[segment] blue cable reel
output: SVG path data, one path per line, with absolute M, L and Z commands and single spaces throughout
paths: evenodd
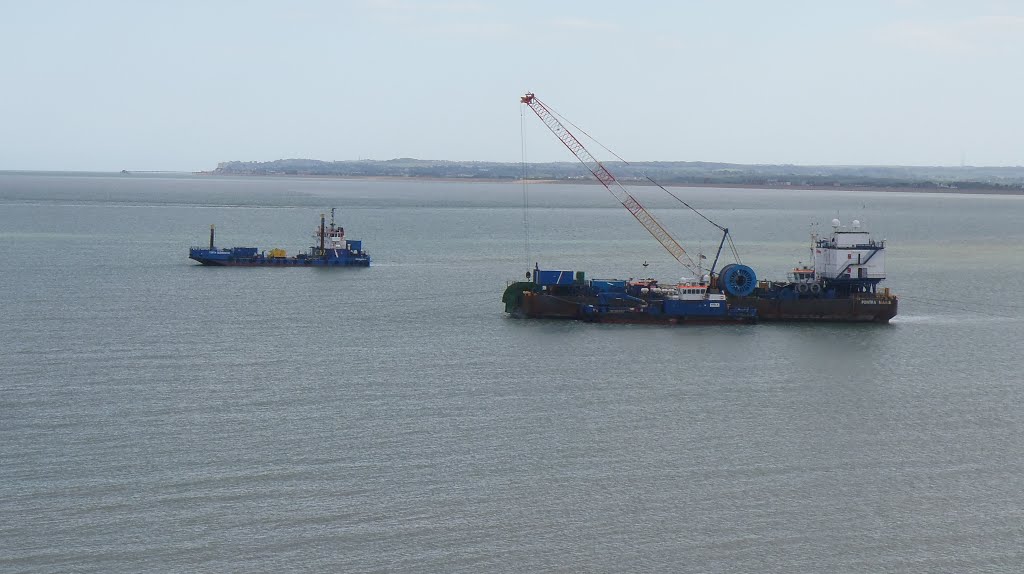
M 744 297 L 750 295 L 756 287 L 757 283 L 756 274 L 753 269 L 745 265 L 739 264 L 730 264 L 723 267 L 719 275 L 719 286 L 729 295 L 736 297 Z

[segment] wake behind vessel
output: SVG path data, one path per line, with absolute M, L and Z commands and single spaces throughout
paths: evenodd
M 209 266 L 258 266 L 281 267 L 369 267 L 371 260 L 369 254 L 363 250 L 361 240 L 346 239 L 344 228 L 335 224 L 334 215 L 335 209 L 332 208 L 330 224 L 326 225 L 324 213 L 320 217 L 320 223 L 314 235 L 319 242 L 307 251 L 289 257 L 285 250 L 276 248 L 261 252 L 257 247 L 241 247 L 221 248 L 215 247 L 215 229 L 211 224 L 209 247 L 190 247 L 189 258 Z
M 851 229 L 844 228 L 834 219 L 832 235 L 823 239 L 812 235 L 812 259 L 814 266 L 795 268 L 788 281 L 758 281 L 753 269 L 741 263 L 727 228 L 718 225 L 666 189 L 658 186 L 722 232 L 722 239 L 709 269 L 694 261 L 660 223 L 613 176 L 562 123 L 555 113 L 531 92 L 520 98 L 534 113 L 676 260 L 698 277 L 665 286 L 654 280 L 586 280 L 583 272 L 541 270 L 536 264 L 527 281 L 510 282 L 502 297 L 506 312 L 514 317 L 571 319 L 598 322 L 689 324 L 694 323 L 750 323 L 760 321 L 826 321 L 887 323 L 897 312 L 898 299 L 886 289 L 878 291 L 878 283 L 884 279 L 884 242 L 874 242 L 855 220 Z M 736 262 L 715 270 L 727 240 Z

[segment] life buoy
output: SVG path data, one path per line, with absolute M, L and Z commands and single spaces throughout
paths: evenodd
M 821 293 L 822 289 L 821 285 L 817 283 L 814 283 L 810 285 L 810 293 L 817 295 Z
M 798 293 L 803 294 L 804 294 L 808 293 L 809 288 L 808 284 L 805 283 L 801 283 L 797 285 L 797 289 Z

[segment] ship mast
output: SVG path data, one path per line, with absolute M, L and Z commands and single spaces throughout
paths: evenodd
M 319 240 L 319 245 L 320 255 L 326 259 L 329 255 L 329 251 L 333 251 L 333 256 L 338 258 L 338 250 L 347 248 L 345 236 L 344 228 L 335 224 L 335 214 L 336 208 L 331 208 L 331 217 L 329 227 L 325 221 L 325 214 L 321 214 L 321 221 L 316 236 Z
M 320 242 L 319 241 L 320 256 L 326 259 L 327 254 L 325 248 L 325 214 L 321 213 L 320 216 L 319 238 Z

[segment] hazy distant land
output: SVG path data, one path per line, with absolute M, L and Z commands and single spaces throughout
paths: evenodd
M 754 165 L 704 162 L 613 162 L 603 163 L 621 182 L 632 184 L 650 183 L 648 177 L 663 185 L 684 186 L 734 186 L 768 188 L 788 187 L 818 189 L 876 189 L 1002 193 L 1024 193 L 1024 167 L 855 166 Z M 530 180 L 569 182 L 593 180 L 585 167 L 577 162 L 531 163 L 525 170 L 521 163 L 422 160 L 402 158 L 382 161 L 371 160 L 327 161 L 304 159 L 286 159 L 263 162 L 228 161 L 220 163 L 215 170 L 201 173 L 216 175 L 355 177 L 382 177 L 510 181 L 525 177 Z

